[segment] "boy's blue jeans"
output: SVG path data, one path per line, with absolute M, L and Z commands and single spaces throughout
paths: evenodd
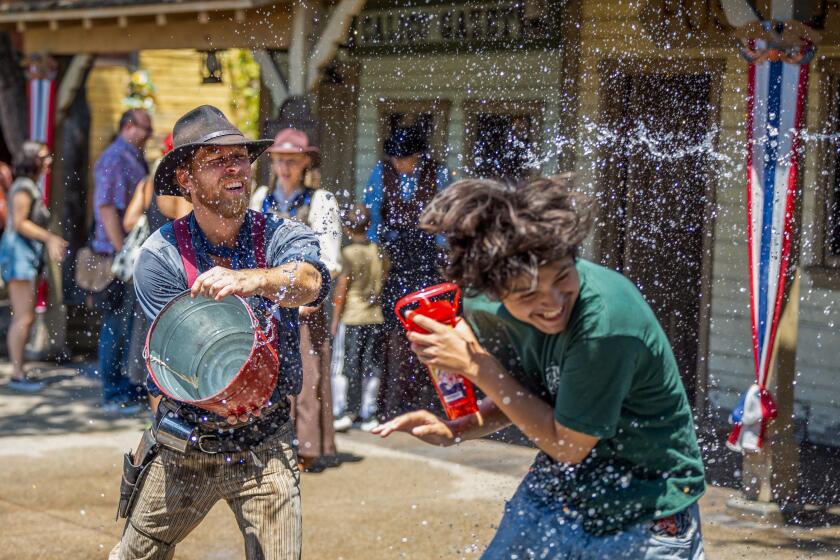
M 506 506 L 504 515 L 494 538 L 482 556 L 482 560 L 605 560 L 622 559 L 645 560 L 705 560 L 701 533 L 699 509 L 696 503 L 679 514 L 688 527 L 678 536 L 666 536 L 652 528 L 654 523 L 649 521 L 633 525 L 619 533 L 603 536 L 595 536 L 584 531 L 580 524 L 566 513 L 561 503 L 549 504 L 535 494 L 528 486 L 527 476 Z

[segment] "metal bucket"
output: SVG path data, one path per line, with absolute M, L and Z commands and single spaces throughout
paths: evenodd
M 147 368 L 154 382 L 166 396 L 174 400 L 197 406 L 221 416 L 241 415 L 264 406 L 276 386 L 279 370 L 279 362 L 276 352 L 260 328 L 252 311 L 243 299 L 232 295 L 218 302 L 202 296 L 193 297 L 186 290 L 164 307 L 154 321 L 147 336 L 145 351 Z

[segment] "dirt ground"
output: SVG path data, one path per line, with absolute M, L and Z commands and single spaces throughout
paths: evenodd
M 439 449 L 417 443 L 408 436 L 383 440 L 358 432 L 340 436 L 338 443 L 343 464 L 318 474 L 303 474 L 304 559 L 438 559 L 478 558 L 494 533 L 506 498 L 510 496 L 534 455 L 534 450 L 490 441 L 470 442 L 452 449 Z M 102 415 L 96 406 L 98 387 L 95 381 L 58 368 L 50 371 L 50 387 L 41 395 L 21 396 L 2 387 L 9 372 L 0 363 L 0 559 L 104 559 L 119 537 L 122 526 L 114 521 L 122 452 L 133 446 L 147 418 L 113 418 Z M 772 527 L 734 514 L 725 506 L 733 491 L 712 486 L 700 504 L 708 559 L 760 558 L 764 560 L 839 557 L 840 526 Z M 243 559 L 243 544 L 230 510 L 220 502 L 198 529 L 179 546 L 176 559 Z

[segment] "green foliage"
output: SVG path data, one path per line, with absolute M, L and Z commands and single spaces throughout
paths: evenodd
M 249 50 L 241 49 L 231 49 L 224 52 L 223 60 L 225 80 L 229 85 L 231 92 L 230 111 L 233 122 L 250 138 L 257 138 L 259 134 L 260 69 Z

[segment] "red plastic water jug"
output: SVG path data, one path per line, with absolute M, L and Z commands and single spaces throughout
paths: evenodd
M 396 302 L 395 313 L 406 330 L 421 333 L 428 333 L 411 320 L 410 315 L 417 313 L 454 328 L 457 322 L 461 296 L 459 287 L 452 283 L 442 283 L 404 296 Z M 448 418 L 453 419 L 477 412 L 478 408 L 472 382 L 457 373 L 429 367 L 429 372 L 439 397 L 443 405 Z

